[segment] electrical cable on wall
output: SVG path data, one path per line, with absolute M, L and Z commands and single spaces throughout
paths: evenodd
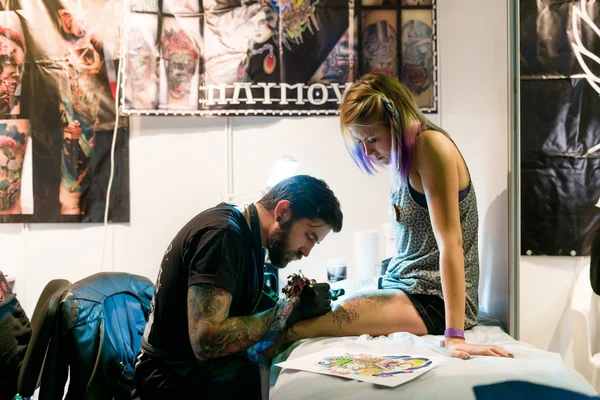
M 108 218 L 110 206 L 110 197 L 114 175 L 114 170 L 117 135 L 118 135 L 119 111 L 119 95 L 121 83 L 121 65 L 120 65 L 116 72 L 116 87 L 114 92 L 115 104 L 115 121 L 110 156 L 110 171 L 107 189 L 105 210 L 104 217 L 104 243 L 102 252 L 100 269 L 103 270 L 108 238 Z M 111 272 L 115 271 L 114 261 L 111 266 Z M 114 62 L 111 58 L 108 62 Z

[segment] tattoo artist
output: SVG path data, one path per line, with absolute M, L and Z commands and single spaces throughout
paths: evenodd
M 259 201 L 241 210 L 230 204 L 222 203 L 197 215 L 180 230 L 166 249 L 157 278 L 151 312 L 144 334 L 135 369 L 136 388 L 140 399 L 160 399 L 198 397 L 204 399 L 261 399 L 260 367 L 249 360 L 248 349 L 257 344 L 267 332 L 272 332 L 275 324 L 281 324 L 281 331 L 299 321 L 323 315 L 331 310 L 331 295 L 328 283 L 316 283 L 300 296 L 291 309 L 282 307 L 274 298 L 265 306 L 270 297 L 263 293 L 265 249 L 273 266 L 284 268 L 289 262 L 309 255 L 315 244 L 320 243 L 331 231 L 340 232 L 344 218 L 338 200 L 325 182 L 307 175 L 298 175 L 282 181 L 276 185 Z

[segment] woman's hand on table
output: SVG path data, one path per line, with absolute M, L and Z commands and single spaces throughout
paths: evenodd
M 458 358 L 466 360 L 470 359 L 473 356 L 483 356 L 506 357 L 514 358 L 513 354 L 509 353 L 502 347 L 497 345 L 475 344 L 467 343 L 464 339 L 460 338 L 449 337 L 445 339 L 445 346 L 447 354 L 450 357 Z

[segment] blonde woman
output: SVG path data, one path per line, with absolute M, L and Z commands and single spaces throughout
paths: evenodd
M 391 168 L 392 182 L 390 214 L 396 236 L 397 254 L 392 259 L 384 276 L 372 281 L 339 282 L 348 294 L 357 288 L 363 289 L 346 296 L 343 302 L 334 306 L 333 311 L 321 317 L 296 324 L 291 331 L 293 339 L 318 336 L 381 335 L 402 331 L 420 335 L 430 334 L 445 335 L 445 346 L 448 356 L 468 359 L 474 355 L 511 357 L 502 347 L 465 343 L 463 331 L 477 325 L 479 268 L 478 259 L 478 216 L 475 190 L 466 164 L 458 149 L 447 133 L 427 120 L 415 104 L 408 89 L 400 82 L 383 74 L 369 74 L 364 76 L 348 90 L 341 105 L 340 120 L 342 132 L 348 151 L 359 168 L 368 174 L 375 174 L 377 166 Z

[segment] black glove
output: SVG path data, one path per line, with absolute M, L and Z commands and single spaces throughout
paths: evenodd
M 287 325 L 290 326 L 299 321 L 317 317 L 331 311 L 331 301 L 336 299 L 345 293 L 343 289 L 334 290 L 330 290 L 330 285 L 327 283 L 315 283 L 304 288 L 296 304 L 287 321 Z

